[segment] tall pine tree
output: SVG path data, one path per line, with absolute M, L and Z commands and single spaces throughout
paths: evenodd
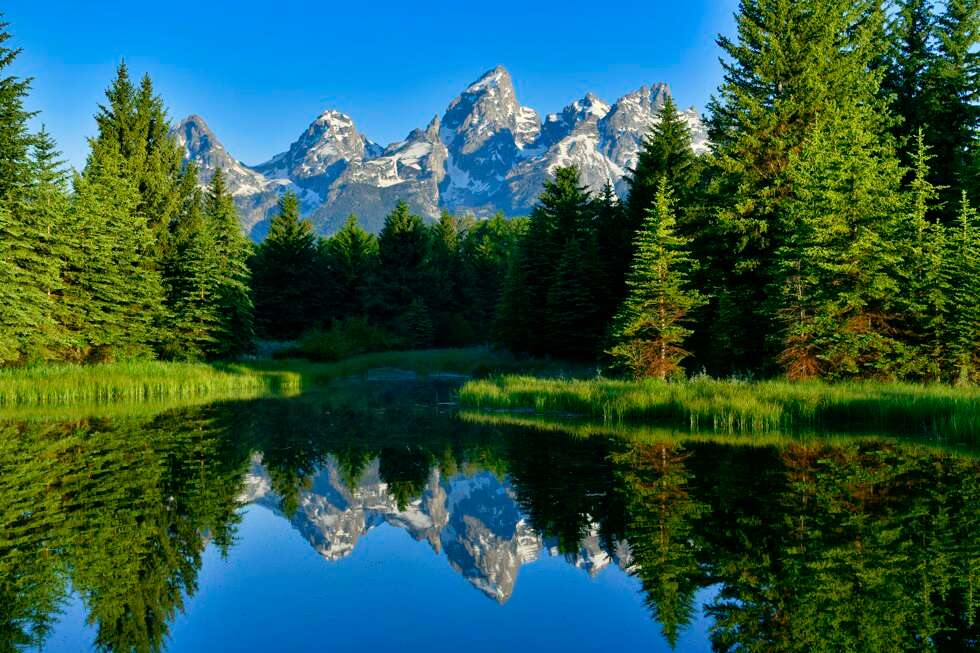
M 951 380 L 960 384 L 980 381 L 980 220 L 963 191 L 958 221 L 948 238 L 949 250 L 947 257 L 952 288 L 951 299 L 948 307 L 949 347 L 948 363 Z
M 874 123 L 870 105 L 863 110 L 837 110 L 820 117 L 799 152 L 792 156 L 786 173 L 793 194 L 781 207 L 783 241 L 778 251 L 778 281 L 769 293 L 780 301 L 772 309 L 784 326 L 780 361 L 791 378 L 891 377 L 900 372 L 905 353 L 895 333 L 900 289 L 897 277 L 899 261 L 897 219 L 906 208 L 901 190 L 903 171 L 892 151 L 868 125 Z
M 204 222 L 211 232 L 217 258 L 216 287 L 216 302 L 219 319 L 215 343 L 208 353 L 211 357 L 222 358 L 235 357 L 251 349 L 254 336 L 254 307 L 251 295 L 251 271 L 248 265 L 253 250 L 252 245 L 242 230 L 232 197 L 225 184 L 222 171 L 217 168 L 204 198 Z
M 742 0 L 736 17 L 737 39 L 721 37 L 718 42 L 726 56 L 724 81 L 709 106 L 714 170 L 711 199 L 716 208 L 715 234 L 729 246 L 712 264 L 720 268 L 710 275 L 721 280 L 716 319 L 710 326 L 718 345 L 713 349 L 728 352 L 727 369 L 767 371 L 773 352 L 766 336 L 777 330 L 777 319 L 765 294 L 775 270 L 774 254 L 783 244 L 787 235 L 781 216 L 784 204 L 793 194 L 785 172 L 791 158 L 802 145 L 819 117 L 831 112 L 850 112 L 853 107 L 868 106 L 876 109 L 864 114 L 873 133 L 884 132 L 890 123 L 879 94 L 879 75 L 870 68 L 882 58 L 884 18 L 878 0 Z
M 684 342 L 692 332 L 687 326 L 691 311 L 704 301 L 699 293 L 688 285 L 692 262 L 686 250 L 689 241 L 677 235 L 673 194 L 665 177 L 660 179 L 653 206 L 648 209 L 646 219 L 636 237 L 636 252 L 627 282 L 629 293 L 614 321 L 612 335 L 614 344 L 609 353 L 617 363 L 637 377 L 669 378 L 679 369 L 679 363 L 690 355 L 684 348 Z
M 311 223 L 300 218 L 298 198 L 292 191 L 287 191 L 280 200 L 278 214 L 272 219 L 267 237 L 257 248 L 252 267 L 253 293 L 257 330 L 262 337 L 273 339 L 288 339 L 297 337 L 305 330 L 315 326 L 310 312 L 311 297 L 318 291 L 316 272 L 318 261 L 315 235 Z

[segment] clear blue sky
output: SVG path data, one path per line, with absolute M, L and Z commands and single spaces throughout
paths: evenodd
M 591 90 L 608 102 L 641 85 L 659 81 L 669 82 L 679 103 L 703 108 L 721 78 L 715 35 L 732 32 L 736 0 L 582 2 L 468 1 L 330 2 L 200 0 L 194 3 L 90 2 L 7 0 L 2 7 L 17 45 L 25 49 L 14 72 L 35 78 L 31 103 L 72 164 L 79 165 L 85 160 L 85 138 L 94 132 L 93 115 L 118 62 L 124 57 L 134 74 L 150 73 L 176 120 L 192 112 L 202 115 L 233 155 L 247 163 L 258 163 L 285 149 L 323 109 L 334 108 L 350 114 L 361 132 L 383 144 L 403 138 L 413 128 L 423 126 L 470 82 L 499 63 L 512 72 L 519 100 L 543 114 L 557 110 Z

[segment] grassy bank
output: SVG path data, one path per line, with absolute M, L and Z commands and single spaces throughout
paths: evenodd
M 149 361 L 82 366 L 72 365 L 45 365 L 23 368 L 0 369 L 0 408 L 99 405 L 131 402 L 163 402 L 234 398 L 240 399 L 277 394 L 302 392 L 338 378 L 376 373 L 383 378 L 386 372 L 395 379 L 404 372 L 426 375 L 445 373 L 473 376 L 519 371 L 542 374 L 570 372 L 551 363 L 521 359 L 485 348 L 456 349 L 374 353 L 356 356 L 332 363 L 318 363 L 302 360 L 263 360 L 219 365 Z
M 155 361 L 140 361 L 86 366 L 70 365 L 47 365 L 24 368 L 0 369 L 0 407 L 29 406 L 56 406 L 193 399 L 205 397 L 245 397 L 300 390 L 302 380 L 300 375 L 288 369 L 262 370 L 239 364 L 211 365 L 200 363 L 171 363 Z
M 823 429 L 941 435 L 951 437 L 974 437 L 980 434 L 980 390 L 909 384 L 847 383 L 793 383 L 782 381 L 748 382 L 698 378 L 686 382 L 544 379 L 525 376 L 502 376 L 491 379 L 470 381 L 460 391 L 461 406 L 476 410 L 532 411 L 539 413 L 581 416 L 603 424 L 652 424 L 671 425 L 694 431 L 722 433 L 775 432 Z

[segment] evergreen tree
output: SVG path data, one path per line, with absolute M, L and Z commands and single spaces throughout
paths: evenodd
M 379 267 L 372 296 L 374 302 L 372 313 L 381 320 L 393 324 L 409 307 L 414 300 L 426 297 L 426 281 L 425 268 L 429 247 L 429 235 L 420 217 L 411 213 L 407 204 L 400 200 L 391 212 L 386 216 L 384 226 L 378 239 L 379 257 Z
M 0 364 L 39 354 L 52 324 L 50 297 L 44 292 L 44 286 L 50 287 L 52 276 L 58 272 L 49 270 L 41 253 L 35 250 L 35 245 L 43 236 L 44 225 L 38 223 L 33 214 L 19 210 L 17 205 L 30 179 L 31 168 L 28 154 L 30 139 L 26 121 L 32 116 L 23 107 L 30 85 L 30 80 L 4 75 L 21 51 L 5 46 L 11 36 L 6 30 L 8 23 L 0 23 Z M 36 274 L 41 274 L 41 284 L 36 283 Z
M 557 168 L 555 181 L 545 181 L 543 192 L 530 217 L 529 225 L 510 270 L 502 298 L 499 332 L 505 344 L 515 350 L 541 354 L 581 351 L 577 345 L 555 340 L 555 335 L 561 333 L 569 334 L 574 327 L 567 311 L 559 313 L 549 310 L 558 299 L 549 302 L 555 280 L 559 277 L 560 263 L 569 249 L 569 241 L 577 239 L 588 260 L 576 262 L 568 260 L 564 268 L 561 293 L 566 295 L 577 283 L 583 286 L 573 290 L 593 298 L 600 277 L 597 258 L 591 254 L 595 251 L 595 207 L 592 196 L 580 185 L 578 171 L 573 167 Z M 594 334 L 602 331 L 601 325 L 590 323 L 589 330 Z
M 490 339 L 504 285 L 512 258 L 527 222 L 524 218 L 505 219 L 499 212 L 488 220 L 481 221 L 468 230 L 461 246 L 462 289 L 465 316 L 474 333 L 474 340 L 486 342 Z
M 633 239 L 636 232 L 625 206 L 621 204 L 611 184 L 607 182 L 600 193 L 595 199 L 596 244 L 601 265 L 601 289 L 599 293 L 600 313 L 605 324 L 610 322 L 626 294 L 626 280 L 633 254 Z
M 907 205 L 897 238 L 902 264 L 899 270 L 901 289 L 899 294 L 900 308 L 903 317 L 902 338 L 914 349 L 902 376 L 915 376 L 938 381 L 942 376 L 941 364 L 945 357 L 946 331 L 945 319 L 946 305 L 950 292 L 945 257 L 946 252 L 945 229 L 942 224 L 929 220 L 937 206 L 938 190 L 929 182 L 931 157 L 925 144 L 924 129 L 917 132 L 913 160 L 912 177 L 909 184 Z
M 674 199 L 666 178 L 661 178 L 653 207 L 648 210 L 646 220 L 636 236 L 635 255 L 627 282 L 629 293 L 614 321 L 613 332 L 614 345 L 608 353 L 622 366 L 638 377 L 668 378 L 677 370 L 681 361 L 689 355 L 682 345 L 691 332 L 685 325 L 691 311 L 703 302 L 699 293 L 687 286 L 692 262 L 686 250 L 689 241 L 675 234 Z
M 220 260 L 214 231 L 203 213 L 203 200 L 198 192 L 194 197 L 175 236 L 175 263 L 168 271 L 170 310 L 171 322 L 166 336 L 173 342 L 164 352 L 170 357 L 191 360 L 206 358 L 219 348 L 222 326 L 219 289 L 221 282 Z
M 433 346 L 434 328 L 429 310 L 422 298 L 416 297 L 411 302 L 406 311 L 401 317 L 401 331 L 404 335 L 408 346 L 413 349 L 422 349 Z
M 64 344 L 58 325 L 63 310 L 59 300 L 63 262 L 73 255 L 72 240 L 74 236 L 67 228 L 68 196 L 66 174 L 51 136 L 43 129 L 33 140 L 29 162 L 29 173 L 23 186 L 9 203 L 10 207 L 0 220 L 4 227 L 0 239 L 4 271 L 0 273 L 9 280 L 0 284 L 10 294 L 0 310 L 0 320 L 6 325 L 2 330 L 8 348 L 15 342 L 20 356 L 0 355 L 0 360 L 20 357 L 48 359 L 57 357 L 59 348 Z
M 594 360 L 598 349 L 598 345 L 604 326 L 599 312 L 600 306 L 596 292 L 594 273 L 598 270 L 597 257 L 591 233 L 585 232 L 567 240 L 565 244 L 546 298 L 546 305 L 548 320 L 545 331 L 550 341 L 548 353 L 569 359 Z
M 672 97 L 668 95 L 658 114 L 657 119 L 644 141 L 636 165 L 627 178 L 629 190 L 626 206 L 632 229 L 629 238 L 631 243 L 635 233 L 645 221 L 647 211 L 654 203 L 661 180 L 666 179 L 680 203 L 685 203 L 696 182 L 695 156 L 692 149 L 691 133 L 685 121 L 680 117 Z
M 929 76 L 929 101 L 926 109 L 930 128 L 927 134 L 927 143 L 934 155 L 932 183 L 940 188 L 947 223 L 955 222 L 961 192 L 966 191 L 973 205 L 980 199 L 980 178 L 976 177 L 974 164 L 977 156 L 977 132 L 980 125 L 980 54 L 976 48 L 980 35 L 980 2 L 976 0 L 947 0 L 945 11 L 937 19 L 938 51 L 935 64 Z
M 462 306 L 461 254 L 460 250 L 462 241 L 469 226 L 467 222 L 447 212 L 443 212 L 439 220 L 430 227 L 429 234 L 430 244 L 426 264 L 428 281 L 427 304 L 431 309 L 436 325 L 437 339 L 442 342 L 452 339 L 449 332 L 453 324 L 461 318 Z
M 709 106 L 714 166 L 711 200 L 717 209 L 713 233 L 727 245 L 727 251 L 711 263 L 719 268 L 708 275 L 721 281 L 715 322 L 710 326 L 718 342 L 715 351 L 728 350 L 728 368 L 766 370 L 772 354 L 764 335 L 776 331 L 776 318 L 767 302 L 766 288 L 776 268 L 773 258 L 786 236 L 781 218 L 784 203 L 793 194 L 785 173 L 791 154 L 799 148 L 819 116 L 832 112 L 849 113 L 854 107 L 869 106 L 875 110 L 864 113 L 870 132 L 883 134 L 890 122 L 879 96 L 880 72 L 871 71 L 872 64 L 882 58 L 883 15 L 877 0 L 742 0 L 736 17 L 737 39 L 722 37 L 717 41 L 726 54 L 724 81 Z
M 242 230 L 232 198 L 224 183 L 223 174 L 219 168 L 215 172 L 204 200 L 204 220 L 212 235 L 218 263 L 216 278 L 216 305 L 219 321 L 216 343 L 209 353 L 213 357 L 222 358 L 238 356 L 251 348 L 254 335 L 254 307 L 251 295 L 251 272 L 248 266 L 248 261 L 252 253 L 252 246 Z
M 102 142 L 92 139 L 91 151 L 83 174 L 76 178 L 69 229 L 77 235 L 75 255 L 67 262 L 63 276 L 64 316 L 74 358 L 105 360 L 122 357 L 149 355 L 157 336 L 154 320 L 162 305 L 163 291 L 160 275 L 153 266 L 146 264 L 155 241 L 144 219 L 135 211 L 139 201 L 138 189 L 127 163 L 114 142 Z
M 278 213 L 272 220 L 267 237 L 257 248 L 252 267 L 253 291 L 257 329 L 263 337 L 275 339 L 293 339 L 312 326 L 309 304 L 311 298 L 317 291 L 316 267 L 318 262 L 316 240 L 311 223 L 300 218 L 298 199 L 293 191 L 287 191 L 280 200 Z
M 952 380 L 960 384 L 980 381 L 980 222 L 965 193 L 963 192 L 958 223 L 951 231 L 947 258 L 952 289 L 947 318 L 949 329 L 949 366 Z
M 935 63 L 933 44 L 935 18 L 930 0 L 896 0 L 896 13 L 889 26 L 889 52 L 881 91 L 889 97 L 893 111 L 899 119 L 894 126 L 894 132 L 905 156 L 903 160 L 911 162 L 918 133 L 922 130 L 927 129 L 928 80 Z
M 182 182 L 184 171 L 182 150 L 171 134 L 171 127 L 162 99 L 156 95 L 149 77 L 144 75 L 138 88 L 133 84 L 124 61 L 117 69 L 117 75 L 106 92 L 107 104 L 99 106 L 96 120 L 99 132 L 96 140 L 101 143 L 113 140 L 126 161 L 139 191 L 137 213 L 143 216 L 158 242 L 158 248 L 161 258 L 167 245 L 167 233 L 178 219 L 178 212 L 187 207 L 187 193 L 193 189 Z
M 782 299 L 773 312 L 780 316 L 785 332 L 780 360 L 790 378 L 831 377 L 891 377 L 906 363 L 901 344 L 895 337 L 896 303 L 900 291 L 896 269 L 899 263 L 896 220 L 906 208 L 900 191 L 903 172 L 892 152 L 867 125 L 874 120 L 856 111 L 836 111 L 820 119 L 798 153 L 793 155 L 786 175 L 794 194 L 783 206 L 782 232 L 787 236 L 778 252 L 781 294 L 774 288 L 771 294 Z
M 21 52 L 20 48 L 9 48 L 7 42 L 13 37 L 7 30 L 9 23 L 0 21 L 0 201 L 9 197 L 26 183 L 29 175 L 28 158 L 31 139 L 26 122 L 34 115 L 24 109 L 24 102 L 30 89 L 31 80 L 6 74 Z
M 370 281 L 378 266 L 378 244 L 375 236 L 365 231 L 359 224 L 356 215 L 350 215 L 341 229 L 329 239 L 322 241 L 321 254 L 325 268 L 326 283 L 329 287 L 327 294 L 328 313 L 332 319 L 343 319 L 365 313 L 368 301 L 367 293 Z

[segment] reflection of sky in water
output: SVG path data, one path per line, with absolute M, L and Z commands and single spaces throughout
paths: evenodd
M 383 524 L 367 532 L 348 557 L 333 562 L 324 560 L 283 517 L 262 505 L 247 506 L 237 541 L 225 560 L 213 545 L 206 550 L 195 596 L 172 624 L 168 651 L 303 651 L 440 650 L 450 647 L 470 651 L 505 651 L 528 648 L 569 651 L 670 650 L 642 600 L 639 582 L 612 564 L 594 577 L 568 563 L 563 557 L 545 555 L 521 568 L 513 595 L 502 605 L 488 598 L 448 565 L 445 555 L 436 555 L 426 541 L 416 541 L 404 530 Z M 94 635 L 84 624 L 84 612 L 75 596 L 45 650 L 73 652 L 90 647 Z M 709 651 L 706 620 L 700 617 L 682 633 L 677 651 Z M 702 591 L 697 598 L 698 607 L 710 600 L 712 592 Z

